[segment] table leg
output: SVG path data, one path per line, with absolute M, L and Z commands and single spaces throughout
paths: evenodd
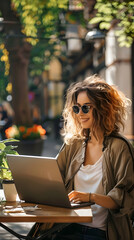
M 36 239 L 29 236 L 25 236 L 17 233 L 2 223 L 0 223 L 0 227 L 1 227 L 16 237 L 21 240 L 22 239 L 31 240 L 33 240 Z
M 38 230 L 37 234 L 33 232 L 32 231 L 27 235 L 32 237 L 33 236 L 35 236 L 31 239 L 42 240 L 55 239 L 56 234 L 66 227 L 72 223 L 55 223 L 50 229 L 43 232 L 43 230 L 41 233 L 40 228 L 41 225 L 38 225 L 39 223 L 36 223 L 35 225 L 35 232 L 36 232 L 36 224 L 37 224 L 37 226 Z
M 50 236 L 58 231 L 59 232 L 63 229 L 69 225 L 71 224 L 69 223 L 60 223 L 56 224 L 50 229 L 40 235 L 41 236 L 33 237 L 28 235 L 26 236 L 16 233 L 16 232 L 9 228 L 5 225 L 2 223 L 0 223 L 0 227 L 1 227 L 16 237 L 21 240 L 21 239 L 32 240 L 45 240 L 45 236 L 47 240 L 47 237 L 52 237 Z

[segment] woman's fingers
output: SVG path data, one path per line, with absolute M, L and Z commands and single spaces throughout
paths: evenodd
M 70 202 L 71 201 L 75 200 L 78 196 L 79 193 L 77 191 L 73 191 L 68 194 L 69 198 Z
M 74 197 L 75 199 L 76 193 L 77 192 L 73 191 L 69 193 L 68 196 L 70 201 L 73 200 Z
M 78 202 L 88 202 L 89 198 L 89 193 L 87 193 L 76 191 L 75 190 L 73 191 L 68 194 L 69 198 L 69 200 L 75 202 L 75 203 Z
M 78 199 L 75 199 L 70 202 L 74 203 L 80 203 L 82 202 Z

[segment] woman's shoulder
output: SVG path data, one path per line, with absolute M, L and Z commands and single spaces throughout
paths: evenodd
M 71 149 L 76 148 L 74 149 L 79 148 L 85 144 L 85 142 L 83 140 L 79 139 L 74 139 L 73 141 L 68 144 L 69 143 L 64 143 L 64 147 L 68 148 L 66 149 Z
M 62 163 L 64 159 L 64 162 L 69 162 L 73 159 L 72 158 L 79 154 L 82 154 L 83 150 L 82 152 L 83 145 L 83 141 L 79 140 L 81 141 L 77 140 L 74 140 L 71 144 L 67 145 L 69 144 L 64 143 L 59 152 L 57 156 L 58 162 L 62 161 Z
M 121 150 L 123 148 L 128 148 L 134 158 L 134 149 L 132 145 L 128 139 L 123 135 L 119 133 L 115 133 L 117 134 L 113 134 L 109 135 L 107 139 L 109 145 L 110 143 L 111 147 L 111 148 L 119 150 L 119 149 Z
M 73 140 L 71 143 L 67 144 L 69 143 L 63 143 L 63 144 L 59 152 L 70 152 L 74 153 L 81 150 L 85 145 L 85 142 L 84 141 L 79 139 L 77 139 Z

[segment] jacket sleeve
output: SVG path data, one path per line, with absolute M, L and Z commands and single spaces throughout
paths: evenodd
M 114 210 L 110 210 L 112 214 L 113 213 L 115 213 L 119 216 L 121 215 L 130 214 L 134 209 L 134 161 L 133 156 L 128 146 L 124 141 L 120 140 L 119 140 L 115 142 L 114 146 L 112 146 L 113 151 L 112 152 L 111 160 L 112 164 L 113 176 L 115 183 L 114 187 L 108 192 L 108 196 L 110 196 L 119 206 L 119 207 L 118 211 Z
M 65 177 L 66 167 L 66 158 L 67 160 L 66 154 L 67 156 L 66 149 L 66 144 L 63 144 L 57 156 L 57 160 L 60 171 L 63 179 L 63 181 L 65 181 Z

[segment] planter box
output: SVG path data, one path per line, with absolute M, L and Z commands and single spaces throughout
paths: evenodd
M 37 139 L 33 140 L 22 140 L 19 142 L 15 142 L 11 145 L 18 146 L 16 149 L 17 152 L 21 155 L 28 155 L 41 156 L 42 154 L 43 149 L 44 145 L 44 141 L 46 140 L 43 139 Z

